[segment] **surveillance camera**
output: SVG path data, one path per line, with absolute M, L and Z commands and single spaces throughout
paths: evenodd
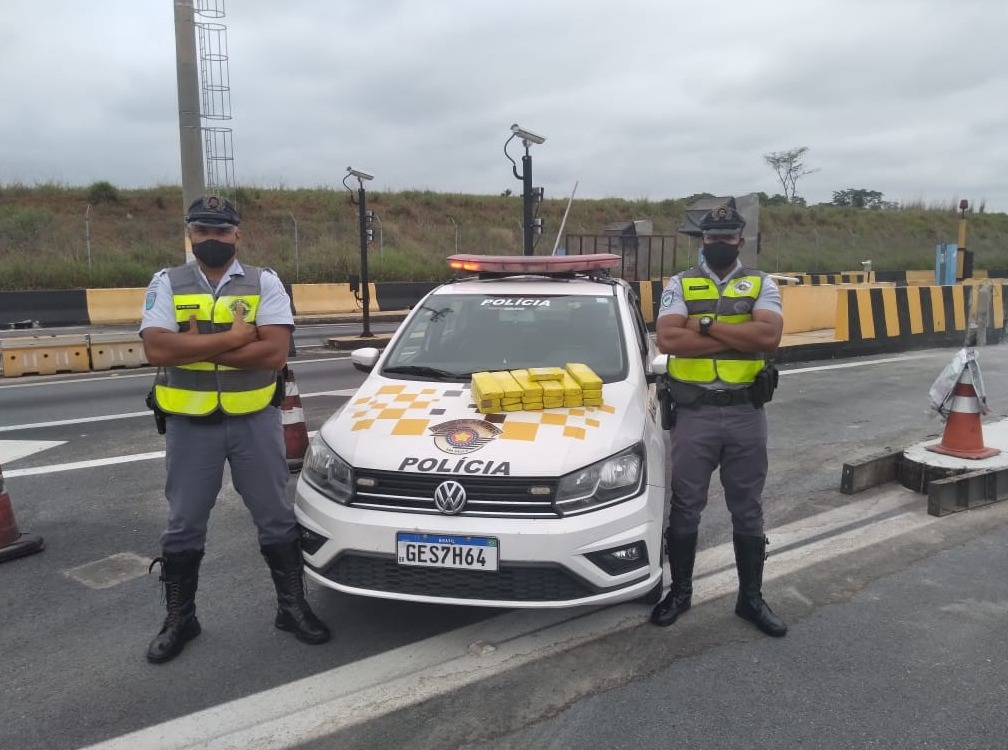
M 349 174 L 362 180 L 373 180 L 374 176 L 365 172 L 355 169 L 351 167 L 347 167 L 347 171 Z
M 523 128 L 517 124 L 513 124 L 511 127 L 511 131 L 516 135 L 520 137 L 524 140 L 534 144 L 542 144 L 546 139 L 545 137 L 536 134 Z

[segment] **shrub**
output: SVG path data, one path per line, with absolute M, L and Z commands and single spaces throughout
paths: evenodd
M 99 181 L 91 184 L 88 189 L 88 201 L 93 204 L 106 203 L 111 203 L 118 204 L 120 200 L 119 190 L 114 185 L 107 181 Z

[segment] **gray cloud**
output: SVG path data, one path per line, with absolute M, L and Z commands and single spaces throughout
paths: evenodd
M 806 144 L 807 163 L 820 170 L 801 179 L 798 190 L 812 203 L 829 200 L 833 191 L 855 186 L 881 190 L 888 199 L 948 203 L 954 196 L 986 201 L 988 210 L 1007 211 L 1008 68 L 1000 35 L 1008 16 L 1004 0 L 778 0 L 770 5 L 738 0 L 689 6 L 658 0 L 509 0 L 340 0 L 301 0 L 282 5 L 264 0 L 233 0 L 226 5 L 227 34 L 237 180 L 265 186 L 338 186 L 348 163 L 375 172 L 375 189 L 487 193 L 521 189 L 501 151 L 513 121 L 547 135 L 547 142 L 533 150 L 535 181 L 552 197 L 566 196 L 577 179 L 580 197 L 670 198 L 701 192 L 781 191 L 762 154 Z M 180 182 L 172 4 L 37 0 L 5 7 L 0 47 L 4 105 L 0 110 L 0 181 L 84 183 L 105 179 L 127 187 Z

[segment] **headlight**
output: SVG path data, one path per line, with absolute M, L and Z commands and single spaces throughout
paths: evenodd
M 312 486 L 331 500 L 346 505 L 352 497 L 352 471 L 350 466 L 326 445 L 318 434 L 311 441 L 306 453 L 302 470 L 302 477 Z
M 613 456 L 564 476 L 560 481 L 555 505 L 560 515 L 570 515 L 596 509 L 627 500 L 640 494 L 645 475 L 645 462 L 643 444 L 638 444 Z

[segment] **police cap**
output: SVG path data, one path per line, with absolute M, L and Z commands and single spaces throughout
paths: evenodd
M 702 232 L 716 234 L 741 234 L 746 222 L 742 215 L 733 207 L 726 205 L 720 205 L 707 212 L 699 222 L 699 226 Z
M 240 216 L 231 201 L 214 194 L 206 194 L 193 201 L 186 212 L 185 219 L 186 223 L 200 226 L 215 227 L 232 226 L 237 227 L 240 223 Z

